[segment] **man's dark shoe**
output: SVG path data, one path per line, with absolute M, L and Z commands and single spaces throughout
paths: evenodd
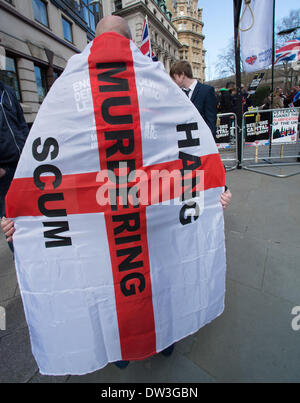
M 162 351 L 161 350 L 161 354 L 167 357 L 169 357 L 173 352 L 174 348 L 174 344 L 172 344 L 172 345 Z
M 122 361 L 118 361 L 113 363 L 119 368 L 122 369 L 124 369 L 129 365 L 130 361 L 125 361 L 126 360 Z

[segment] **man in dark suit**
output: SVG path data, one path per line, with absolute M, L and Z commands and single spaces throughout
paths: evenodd
M 175 82 L 186 94 L 193 103 L 210 129 L 215 140 L 216 138 L 216 129 L 217 111 L 215 91 L 213 87 L 202 84 L 192 77 L 193 75 L 191 65 L 186 61 L 179 61 L 172 66 L 170 70 L 170 76 Z M 229 189 L 225 185 L 225 191 L 221 196 L 221 203 L 224 209 L 227 207 L 230 202 L 232 195 Z
M 193 78 L 193 75 L 191 65 L 186 61 L 179 61 L 172 66 L 170 71 L 170 75 L 179 87 L 183 89 L 183 90 L 196 107 L 213 134 L 213 137 L 216 138 L 216 128 L 217 112 L 215 91 L 213 87 L 203 84 Z

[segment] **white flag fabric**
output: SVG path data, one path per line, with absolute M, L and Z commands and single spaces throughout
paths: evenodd
M 241 58 L 245 72 L 252 72 L 269 67 L 272 63 L 272 50 L 273 28 L 273 10 L 274 0 L 251 0 L 249 5 L 245 4 L 243 5 L 244 9 L 241 15 L 240 29 L 241 53 Z
M 27 140 L 13 181 L 7 197 L 7 216 L 14 219 L 16 231 L 14 235 L 15 261 L 33 352 L 41 373 L 46 375 L 83 374 L 102 368 L 110 362 L 121 360 L 140 360 L 159 352 L 175 342 L 195 332 L 221 314 L 224 308 L 225 278 L 225 251 L 223 213 L 219 198 L 224 189 L 225 172 L 211 132 L 194 106 L 171 79 L 160 63 L 154 63 L 140 52 L 133 42 L 115 33 L 105 33 L 98 37 L 80 54 L 72 57 L 61 77 L 55 82 L 43 103 Z M 174 172 L 178 174 L 169 190 L 167 185 L 159 185 L 159 176 L 165 177 Z M 182 186 L 186 169 L 192 175 Z M 113 198 L 112 185 L 116 185 L 115 202 Z M 105 171 L 116 174 L 106 176 Z

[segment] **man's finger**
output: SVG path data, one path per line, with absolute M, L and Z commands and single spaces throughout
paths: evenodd
M 223 197 L 222 195 L 222 200 L 227 203 L 229 203 L 231 199 L 230 197 L 224 195 Z
M 15 231 L 14 224 L 15 223 L 11 220 L 4 217 L 3 217 L 1 221 L 1 227 L 6 237 L 11 237 Z
M 12 228 L 14 224 L 13 221 L 8 220 L 6 221 L 1 223 L 1 226 L 3 230 L 3 232 L 5 232 L 11 228 Z
M 4 232 L 6 236 L 6 237 L 10 237 L 14 234 L 15 230 L 15 228 L 13 227 L 9 229 L 8 229 Z
M 223 193 L 222 193 L 220 201 L 221 201 L 221 206 L 222 204 L 223 209 L 226 209 L 228 206 L 231 200 L 232 196 L 232 195 L 229 189 L 228 189 Z

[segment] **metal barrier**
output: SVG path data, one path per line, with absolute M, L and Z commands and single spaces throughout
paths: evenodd
M 299 174 L 300 170 L 287 174 L 275 173 L 273 167 L 300 166 L 299 116 L 300 114 L 300 108 L 287 108 L 283 109 L 255 110 L 244 113 L 242 122 L 241 167 L 244 169 L 271 176 L 283 178 L 293 176 Z M 272 171 L 268 172 L 257 168 L 263 167 L 271 167 Z
M 235 113 L 226 113 L 222 114 L 217 114 L 217 127 L 216 142 L 222 161 L 224 164 L 226 171 L 228 171 L 236 169 L 238 165 L 237 144 L 237 117 Z

